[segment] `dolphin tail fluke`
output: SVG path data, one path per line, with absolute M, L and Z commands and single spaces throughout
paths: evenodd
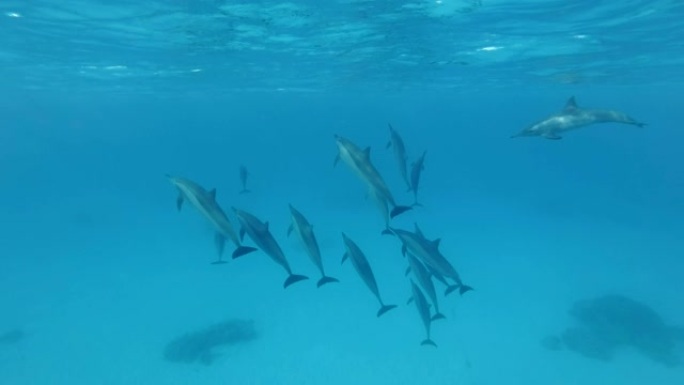
M 412 209 L 412 207 L 410 206 L 396 206 L 391 210 L 390 217 L 393 218 L 403 213 Z
M 244 188 L 246 189 L 243 189 L 238 193 L 241 194 L 251 193 L 251 190 Z
M 442 319 L 446 319 L 446 317 L 442 314 L 438 312 L 439 313 L 437 313 L 431 317 L 432 322 L 433 321 Z
M 318 288 L 328 283 L 339 282 L 339 280 L 333 277 L 325 276 L 322 277 L 322 278 L 318 280 L 317 285 Z
M 286 280 L 285 281 L 283 286 L 286 288 L 291 285 L 297 282 L 309 279 L 307 276 L 302 275 L 290 274 Z
M 428 338 L 421 342 L 421 346 L 430 346 L 437 347 L 436 343 L 429 338 Z
M 388 228 L 384 229 L 381 233 L 381 235 L 393 235 L 393 232 Z
M 220 259 L 217 260 L 210 263 L 213 265 L 226 264 L 227 262 L 227 261 Z
M 462 286 L 455 284 L 457 285 L 452 285 L 448 286 L 446 290 L 445 291 L 445 296 L 447 296 L 453 292 L 454 291 L 460 288 Z
M 232 254 L 232 258 L 235 259 L 239 257 L 243 256 L 252 252 L 257 251 L 257 249 L 253 247 L 245 246 L 240 246 L 236 248 Z
M 382 307 L 378 310 L 377 315 L 378 318 L 387 312 L 397 307 L 396 305 L 382 305 Z
M 459 288 L 459 292 L 461 296 L 462 295 L 469 291 L 475 290 L 473 288 L 467 285 L 461 284 Z

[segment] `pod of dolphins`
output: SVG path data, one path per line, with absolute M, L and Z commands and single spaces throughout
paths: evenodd
M 409 301 L 414 303 L 420 318 L 424 325 L 426 336 L 421 345 L 437 346 L 431 338 L 431 322 L 446 318 L 440 311 L 434 280 L 445 286 L 445 296 L 457 290 L 462 295 L 474 289 L 463 282 L 456 268 L 440 251 L 440 239 L 429 240 L 416 223 L 413 231 L 396 228 L 390 225 L 391 219 L 418 206 L 418 193 L 421 174 L 424 169 L 425 152 L 408 168 L 406 147 L 399 133 L 389 124 L 390 138 L 386 148 L 391 147 L 402 179 L 408 191 L 413 193 L 414 202 L 410 205 L 399 204 L 381 175 L 372 162 L 369 146 L 363 149 L 348 139 L 339 135 L 334 136 L 338 151 L 334 164 L 344 162 L 368 188 L 368 195 L 376 205 L 385 223 L 383 234 L 394 236 L 401 244 L 401 252 L 407 262 L 406 275 L 412 276 L 408 281 L 411 294 Z M 214 226 L 218 259 L 212 264 L 224 264 L 223 255 L 226 238 L 236 247 L 232 253 L 233 259 L 261 250 L 285 270 L 287 276 L 283 284 L 284 289 L 297 282 L 308 280 L 307 276 L 293 272 L 285 255 L 269 228 L 269 223 L 244 210 L 231 208 L 239 224 L 237 233 L 231 222 L 216 200 L 216 189 L 207 190 L 194 181 L 183 177 L 167 175 L 167 179 L 178 189 L 177 209 L 181 211 L 184 201 L 188 202 Z M 556 140 L 561 138 L 560 133 L 594 123 L 615 122 L 642 126 L 646 125 L 620 112 L 608 110 L 585 110 L 578 108 L 573 96 L 568 101 L 563 111 L 532 125 L 513 137 L 528 136 L 538 136 Z M 313 227 L 302 213 L 290 204 L 291 223 L 287 231 L 288 237 L 294 232 L 302 243 L 310 259 L 321 274 L 316 287 L 340 281 L 326 274 L 320 249 L 313 231 Z M 345 250 L 341 263 L 349 259 L 354 269 L 364 283 L 379 302 L 380 307 L 376 314 L 377 318 L 398 306 L 383 302 L 370 262 L 358 244 L 343 232 L 342 239 Z M 248 172 L 245 166 L 240 166 L 241 195 L 248 192 L 247 185 Z M 245 233 L 256 247 L 243 245 Z

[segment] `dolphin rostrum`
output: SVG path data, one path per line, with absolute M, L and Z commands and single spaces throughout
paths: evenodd
M 471 287 L 463 283 L 458 273 L 451 263 L 444 257 L 439 249 L 440 239 L 432 240 L 426 239 L 416 224 L 416 231 L 412 232 L 399 229 L 391 228 L 390 231 L 397 236 L 402 243 L 402 254 L 410 253 L 419 258 L 426 266 L 429 270 L 433 270 L 439 275 L 445 278 L 449 278 L 456 283 L 447 287 L 445 296 L 458 289 L 461 295 L 471 290 Z
M 406 149 L 403 140 L 396 130 L 392 126 L 391 124 L 388 124 L 390 132 L 390 140 L 387 145 L 386 148 L 392 147 L 397 162 L 399 167 L 400 174 L 410 190 L 411 188 L 411 184 L 408 177 L 407 166 L 407 158 Z
M 253 215 L 243 210 L 232 208 L 241 224 L 240 234 L 242 238 L 246 232 L 255 244 L 274 261 L 283 267 L 289 275 L 285 281 L 283 286 L 286 288 L 292 284 L 309 278 L 307 276 L 294 274 L 293 273 L 287 260 L 282 250 L 270 231 L 268 222 L 263 222 Z
M 303 215 L 290 204 L 289 207 L 290 209 L 292 222 L 288 229 L 288 237 L 294 229 L 304 245 L 310 258 L 319 270 L 322 276 L 318 282 L 316 287 L 320 287 L 326 283 L 339 282 L 338 279 L 331 277 L 325 275 L 319 246 L 313 231 L 313 227 Z
M 335 135 L 336 142 L 339 152 L 334 164 L 336 164 L 340 158 L 366 183 L 369 189 L 369 194 L 384 203 L 392 206 L 389 218 L 384 218 L 387 224 L 390 219 L 412 208 L 409 206 L 398 205 L 384 180 L 372 163 L 370 159 L 370 147 L 363 150 L 349 140 L 338 135 Z
M 511 138 L 523 137 L 538 136 L 554 140 L 562 139 L 561 134 L 573 130 L 596 123 L 620 123 L 644 127 L 646 124 L 635 119 L 620 111 L 600 109 L 588 109 L 578 108 L 574 96 L 569 98 L 563 110 L 529 126 L 517 134 L 511 136 Z
M 424 162 L 427 151 L 424 151 L 420 158 L 413 162 L 410 176 L 410 184 L 409 191 L 412 191 L 414 195 L 414 206 L 422 206 L 418 201 L 417 195 L 418 193 L 420 179 L 422 172 L 424 169 Z
M 226 237 L 234 243 L 236 247 L 232 255 L 235 258 L 257 250 L 252 247 L 242 246 L 239 238 L 227 216 L 216 201 L 216 189 L 208 191 L 197 183 L 186 178 L 166 175 L 167 179 L 178 189 L 179 193 L 176 203 L 178 210 L 181 210 L 184 201 L 189 201 L 205 218 L 209 220 L 216 230 L 215 240 L 219 253 L 219 259 L 213 264 L 225 263 L 222 259 L 222 253 Z
M 346 251 L 342 259 L 342 264 L 349 258 L 352 262 L 354 268 L 367 286 L 376 297 L 380 303 L 381 307 L 377 313 L 377 317 L 379 317 L 388 311 L 395 308 L 397 305 L 385 305 L 382 300 L 379 291 L 372 269 L 366 257 L 356 243 L 355 243 L 343 233 L 342 234 L 343 240 L 345 244 Z
M 429 305 L 424 295 L 419 287 L 411 279 L 412 296 L 417 308 L 419 314 L 424 324 L 426 331 L 427 336 L 425 340 L 421 342 L 421 345 L 430 345 L 436 347 L 438 346 L 432 341 L 430 335 L 432 317 L 431 319 Z

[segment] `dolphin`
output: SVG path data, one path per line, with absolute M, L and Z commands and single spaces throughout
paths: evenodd
M 432 269 L 439 275 L 452 280 L 456 283 L 447 287 L 445 294 L 446 296 L 458 288 L 461 295 L 472 290 L 472 287 L 464 284 L 455 268 L 442 254 L 439 249 L 440 239 L 432 240 L 426 239 L 416 224 L 416 231 L 412 232 L 394 228 L 390 228 L 390 231 L 397 236 L 402 243 L 402 254 L 410 253 L 419 258 L 428 268 L 428 270 Z
M 422 172 L 424 169 L 424 162 L 427 151 L 424 151 L 420 158 L 417 159 L 412 165 L 410 177 L 410 186 L 408 192 L 412 191 L 414 195 L 414 206 L 422 206 L 418 201 L 417 195 L 418 193 L 420 179 Z
M 248 193 L 252 191 L 248 190 L 246 186 L 249 173 L 247 169 L 244 165 L 240 166 L 239 174 L 242 187 L 240 194 Z
M 431 320 L 444 319 L 444 315 L 440 313 L 435 288 L 429 271 L 425 267 L 415 256 L 408 252 L 406 256 L 409 263 L 409 267 L 419 284 L 430 298 L 435 308 L 436 313 Z
M 319 270 L 322 276 L 318 282 L 316 287 L 320 287 L 326 283 L 339 282 L 339 280 L 325 275 L 320 250 L 315 236 L 313 232 L 313 227 L 303 215 L 290 204 L 289 207 L 290 209 L 292 222 L 288 229 L 288 237 L 294 229 L 304 244 L 308 254 L 312 261 Z
M 345 233 L 342 233 L 343 240 L 345 244 L 346 251 L 342 259 L 343 264 L 348 258 L 351 259 L 353 266 L 366 285 L 376 297 L 380 303 L 381 307 L 377 313 L 377 317 L 379 317 L 390 310 L 396 308 L 396 305 L 385 305 L 382 300 L 379 291 L 374 275 L 366 257 L 357 244 L 347 237 Z
M 181 210 L 183 204 L 186 200 L 192 204 L 205 218 L 209 220 L 216 230 L 215 240 L 217 248 L 219 252 L 219 259 L 212 263 L 216 264 L 225 263 L 222 259 L 222 254 L 226 237 L 234 243 L 236 247 L 232 255 L 235 258 L 256 251 L 253 247 L 242 246 L 239 238 L 227 216 L 216 201 L 216 188 L 208 191 L 197 183 L 186 178 L 168 175 L 166 175 L 167 179 L 178 189 L 179 193 L 176 203 L 178 210 Z
M 517 134 L 511 136 L 511 138 L 536 136 L 543 137 L 547 139 L 556 140 L 562 139 L 561 134 L 573 130 L 596 123 L 620 123 L 644 127 L 647 123 L 640 122 L 624 113 L 619 111 L 599 109 L 584 109 L 578 107 L 574 95 L 568 99 L 563 110 L 531 125 Z
M 388 148 L 392 147 L 396 159 L 398 164 L 401 176 L 409 188 L 409 191 L 411 188 L 411 184 L 408 177 L 407 166 L 406 162 L 408 157 L 406 153 L 406 149 L 403 140 L 396 130 L 392 126 L 391 124 L 388 124 L 390 132 L 390 141 L 388 142 L 386 147 Z
M 389 218 L 384 218 L 387 224 L 390 219 L 412 208 L 409 206 L 398 205 L 384 180 L 372 163 L 370 159 L 370 147 L 363 150 L 349 140 L 336 134 L 335 136 L 336 142 L 339 152 L 335 160 L 335 165 L 341 159 L 368 185 L 370 195 L 384 202 L 392 207 Z
M 434 341 L 432 341 L 430 335 L 432 318 L 430 316 L 430 312 L 429 305 L 424 295 L 418 286 L 417 286 L 412 279 L 411 282 L 412 296 L 417 308 L 419 314 L 424 324 L 426 331 L 427 336 L 425 340 L 421 342 L 421 345 L 429 345 L 437 347 Z
M 285 256 L 279 245 L 269 230 L 269 226 L 268 222 L 263 222 L 253 215 L 245 211 L 234 208 L 233 209 L 241 225 L 241 229 L 240 233 L 242 238 L 246 232 L 253 242 L 274 261 L 283 267 L 289 275 L 283 285 L 285 289 L 292 284 L 309 278 L 307 276 L 294 274 L 293 273 Z

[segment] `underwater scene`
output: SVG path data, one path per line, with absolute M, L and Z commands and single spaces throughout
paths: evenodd
M 191 385 L 246 384 L 539 385 L 684 385 L 684 35 L 684 2 L 677 0 L 574 1 L 550 0 L 151 0 L 3 0 L 0 4 L 0 302 L 0 385 Z

